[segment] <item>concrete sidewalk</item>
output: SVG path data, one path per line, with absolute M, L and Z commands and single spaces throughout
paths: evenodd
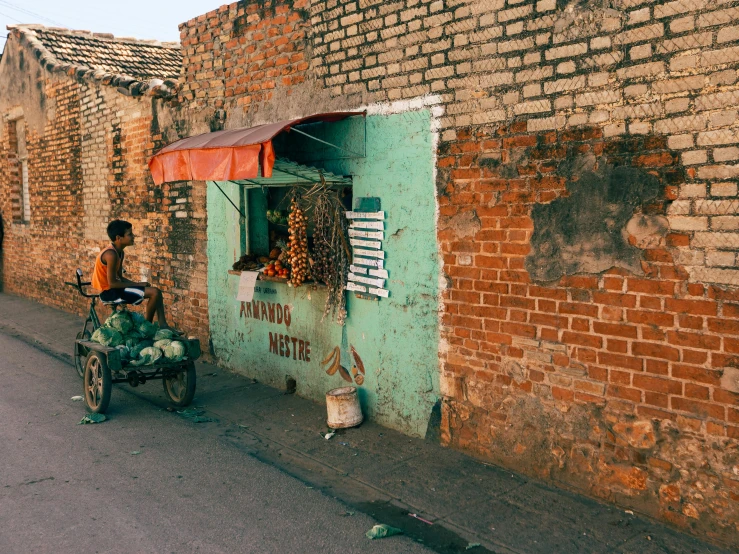
M 193 405 L 214 421 L 195 424 L 205 432 L 214 432 L 252 456 L 273 465 L 349 505 L 346 517 L 354 509 L 370 514 L 380 522 L 403 528 L 405 533 L 441 553 L 463 552 L 472 542 L 481 544 L 468 552 L 536 554 L 614 553 L 625 554 L 726 554 L 730 551 L 712 546 L 653 521 L 476 460 L 427 441 L 411 438 L 369 422 L 355 429 L 340 431 L 330 440 L 325 440 L 325 407 L 207 364 L 199 364 L 197 393 Z M 72 343 L 83 319 L 15 296 L 0 293 L 0 332 L 17 337 L 71 364 Z M 114 394 L 134 393 L 164 410 L 167 406 L 161 387 L 154 383 L 133 389 L 120 384 Z M 78 379 L 73 368 L 69 367 L 69 380 Z M 433 525 L 408 515 L 414 513 Z

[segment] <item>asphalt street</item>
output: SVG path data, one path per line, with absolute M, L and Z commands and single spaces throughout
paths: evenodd
M 86 412 L 83 403 L 70 400 L 81 393 L 81 382 L 72 367 L 16 339 L 0 334 L 0 499 L 0 552 L 4 554 L 47 553 L 227 553 L 431 552 L 404 536 L 369 541 L 364 535 L 377 522 L 250 456 L 219 435 L 114 386 L 108 421 L 93 425 L 77 425 Z M 162 388 L 158 381 L 145 386 Z

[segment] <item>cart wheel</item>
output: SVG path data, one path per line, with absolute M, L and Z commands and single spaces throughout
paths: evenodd
M 180 371 L 176 374 L 168 377 L 164 377 L 162 381 L 164 390 L 170 401 L 174 405 L 178 407 L 183 407 L 187 406 L 191 403 L 195 393 L 196 385 L 196 369 L 193 361 L 191 360 L 184 371 Z
M 79 345 L 75 341 L 74 348 L 74 362 L 75 368 L 80 378 L 84 378 L 85 365 L 86 359 L 89 354 L 89 349 Z M 80 332 L 76 335 L 76 340 L 89 340 L 91 336 L 89 331 L 85 330 L 86 331 Z
M 98 352 L 91 352 L 86 362 L 83 382 L 84 384 L 84 399 L 88 411 L 95 413 L 104 413 L 109 405 L 111 394 L 112 382 L 111 373 L 104 355 Z

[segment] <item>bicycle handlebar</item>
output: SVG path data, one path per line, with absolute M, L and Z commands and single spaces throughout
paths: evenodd
M 80 269 L 77 269 L 76 273 L 77 283 L 69 282 L 64 282 L 64 284 L 71 286 L 77 289 L 78 291 L 83 297 L 92 298 L 99 297 L 95 294 L 86 294 L 82 287 L 91 285 L 91 282 L 82 282 L 81 277 L 82 277 L 82 273 Z

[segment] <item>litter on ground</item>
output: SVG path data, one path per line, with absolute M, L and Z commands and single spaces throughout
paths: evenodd
M 175 411 L 178 415 L 195 423 L 208 422 L 215 421 L 211 418 L 203 415 L 204 410 L 200 410 L 196 408 L 186 408 L 188 409 Z
M 376 525 L 366 533 L 367 537 L 372 540 L 391 536 L 401 534 L 404 532 L 401 529 L 395 528 L 385 524 Z
M 107 419 L 105 415 L 97 413 L 92 413 L 84 416 L 78 424 L 94 424 L 103 422 Z

